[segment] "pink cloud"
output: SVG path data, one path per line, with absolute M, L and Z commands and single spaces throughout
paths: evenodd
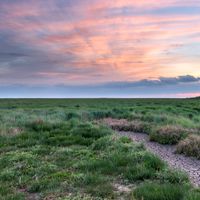
M 25 2 L 21 4 L 4 5 L 5 15 L 5 21 L 0 22 L 0 29 L 12 30 L 17 33 L 12 40 L 16 43 L 24 43 L 30 46 L 34 49 L 39 50 L 46 55 L 56 56 L 59 61 L 59 67 L 55 66 L 55 71 L 49 72 L 47 67 L 39 72 L 47 77 L 52 77 L 52 79 L 63 77 L 62 81 L 68 81 L 73 76 L 85 81 L 87 80 L 96 81 L 90 77 L 94 74 L 101 74 L 98 82 L 103 82 L 109 80 L 137 80 L 150 77 L 169 76 L 177 76 L 190 71 L 194 76 L 200 73 L 198 66 L 200 62 L 198 58 L 184 57 L 182 47 L 187 46 L 192 52 L 192 44 L 199 41 L 199 36 L 193 36 L 200 32 L 200 15 L 144 15 L 116 15 L 106 18 L 104 14 L 113 8 L 133 7 L 137 10 L 145 10 L 155 8 L 163 8 L 173 6 L 185 6 L 190 5 L 200 6 L 200 2 L 193 0 L 189 1 L 183 0 L 171 0 L 165 1 L 149 0 L 131 1 L 133 0 L 91 1 L 81 1 L 79 5 L 63 6 L 62 10 L 56 9 L 56 1 L 49 0 L 46 7 L 40 6 L 42 1 L 36 0 L 29 3 Z M 63 74 L 62 70 L 66 72 L 70 68 L 74 68 L 74 74 L 68 73 Z M 92 66 L 93 70 L 82 75 L 84 69 L 90 69 Z M 59 17 L 54 21 L 54 17 Z M 72 81 L 76 81 L 75 77 Z
M 191 93 L 185 92 L 187 93 L 179 93 L 175 95 L 180 98 L 185 98 L 198 97 L 200 96 L 200 92 Z

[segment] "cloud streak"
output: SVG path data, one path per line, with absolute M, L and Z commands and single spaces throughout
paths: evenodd
M 166 98 L 173 97 L 180 98 L 198 96 L 199 92 L 200 82 L 200 77 L 195 77 L 188 75 L 184 76 L 175 77 L 162 77 L 156 80 L 150 80 L 146 79 L 138 81 L 132 82 L 111 82 L 91 85 L 87 84 L 83 85 L 79 84 L 80 85 L 56 85 L 52 86 L 44 85 L 31 86 L 21 85 L 8 85 L 0 86 L 1 93 L 0 97 L 13 97 L 17 98 L 28 97 L 44 97 L 65 98 L 88 97 L 93 97 L 97 98 L 102 97 L 119 97 L 120 93 L 120 97 L 129 98 L 137 98 L 141 97 L 150 98 L 155 97 Z

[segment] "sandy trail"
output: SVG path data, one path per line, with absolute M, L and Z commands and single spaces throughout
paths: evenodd
M 175 146 L 169 145 L 162 145 L 155 142 L 153 142 L 149 141 L 149 136 L 145 134 L 141 133 L 125 132 L 120 131 L 122 132 L 117 132 L 121 135 L 130 137 L 133 141 L 140 142 L 144 143 L 144 144 L 148 150 L 157 155 L 163 160 L 167 162 L 170 167 L 184 171 L 189 175 L 191 181 L 196 187 L 200 187 L 200 160 L 194 159 L 196 158 L 187 157 L 183 155 L 177 154 L 174 153 L 175 149 Z

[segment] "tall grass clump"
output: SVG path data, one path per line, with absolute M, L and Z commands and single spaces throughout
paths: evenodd
M 65 118 L 66 120 L 77 119 L 81 119 L 81 115 L 75 112 L 70 112 L 65 114 Z
M 28 127 L 26 128 L 32 129 L 34 131 L 50 131 L 53 127 L 51 126 L 54 126 L 50 123 L 41 119 L 37 119 L 37 120 L 30 122 L 28 122 L 26 126 Z
M 190 184 L 190 182 L 187 174 L 184 172 L 178 170 L 172 169 L 174 170 L 170 169 L 167 168 L 162 171 L 158 172 L 157 175 L 156 174 L 158 180 L 162 183 L 180 184 L 182 185 L 186 184 Z
M 200 191 L 198 190 L 193 190 L 189 192 L 188 192 L 185 198 L 183 199 L 186 200 L 199 200 L 200 198 Z
M 189 135 L 187 138 L 180 142 L 179 143 L 176 148 L 176 152 L 179 153 L 180 153 L 184 154 L 188 156 L 192 156 L 197 158 L 200 159 L 200 136 L 198 135 Z
M 182 188 L 180 185 L 176 185 L 167 183 L 165 184 L 150 183 L 146 183 L 136 188 L 137 189 L 133 192 L 132 196 L 136 198 L 138 200 L 183 200 L 184 194 L 183 186 Z
M 80 136 L 86 138 L 98 139 L 105 136 L 112 134 L 112 131 L 106 127 L 102 126 L 94 125 L 90 123 L 82 123 L 72 129 L 71 132 L 72 135 L 76 136 Z
M 177 144 L 179 141 L 187 136 L 187 131 L 181 127 L 177 126 L 166 125 L 168 126 L 163 126 L 159 127 L 154 130 L 151 131 L 150 135 L 150 139 L 151 141 L 155 141 L 161 144 Z

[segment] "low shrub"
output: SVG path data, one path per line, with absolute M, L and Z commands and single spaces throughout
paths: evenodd
M 124 173 L 124 177 L 131 182 L 134 182 L 140 180 L 138 181 L 142 181 L 146 179 L 150 179 L 155 175 L 155 171 L 150 168 L 147 167 L 142 164 L 137 164 L 133 166 L 129 166 Z
M 180 127 L 176 126 L 172 126 L 166 125 L 168 126 L 163 126 L 158 128 L 154 130 L 150 133 L 150 139 L 151 141 L 155 141 L 161 144 L 177 144 L 179 141 L 187 136 L 187 131 L 184 129 Z
M 79 113 L 72 112 L 68 112 L 70 113 L 66 113 L 65 116 L 66 120 L 77 119 L 81 119 L 81 115 L 77 114 Z
M 100 138 L 93 143 L 92 145 L 92 149 L 96 151 L 97 149 L 97 151 L 102 150 L 106 150 L 107 148 L 108 147 L 112 145 L 112 139 L 111 141 L 110 137 L 104 137 Z
M 48 190 L 52 191 L 55 190 L 60 187 L 61 182 L 59 180 L 51 178 L 52 179 L 48 178 L 50 179 L 40 179 L 36 181 L 34 181 L 30 184 L 28 188 L 28 192 L 33 193 L 42 192 L 43 190 L 43 192 Z
M 133 122 L 129 122 L 122 124 L 118 124 L 117 126 L 117 124 L 112 126 L 113 129 L 116 130 L 121 131 L 125 131 L 140 132 L 144 132 L 145 130 L 144 124 L 138 121 L 131 121 Z
M 148 123 L 143 122 L 135 120 L 136 121 L 128 121 L 124 119 L 115 119 L 107 118 L 109 119 L 104 119 L 103 122 L 110 126 L 113 129 L 119 131 L 125 131 L 138 132 L 149 133 L 149 132 L 151 128 L 150 124 Z
M 63 146 L 76 145 L 74 144 L 79 145 L 84 145 L 88 146 L 92 144 L 93 140 L 90 138 L 85 138 L 79 135 L 69 135 L 65 136 L 63 135 L 59 135 L 57 136 L 45 138 L 47 139 L 44 141 L 44 145 L 45 144 L 53 146 Z
M 81 136 L 85 138 L 90 138 L 97 139 L 111 134 L 112 132 L 111 130 L 106 127 L 101 126 L 97 126 L 89 123 L 84 123 L 82 124 L 81 124 L 75 127 L 71 130 L 71 135 L 77 135 Z
M 165 166 L 164 160 L 163 162 L 158 156 L 157 156 L 153 154 L 149 153 L 145 153 L 143 159 L 143 161 L 146 167 L 152 169 L 156 171 L 158 171 L 162 170 Z
M 178 144 L 176 148 L 176 152 L 178 153 L 182 153 L 188 156 L 192 156 L 197 158 L 200 159 L 200 136 L 198 135 L 189 135 L 189 136 Z
M 132 142 L 131 138 L 124 136 L 123 136 L 119 138 L 119 141 L 126 144 L 127 143 L 131 143 Z
M 90 114 L 91 118 L 97 120 L 97 119 L 101 119 L 109 117 L 114 116 L 112 112 L 110 111 L 94 111 L 90 112 Z
M 52 128 L 52 124 L 49 123 L 42 120 L 43 119 L 39 119 L 32 122 L 28 123 L 27 124 L 26 126 L 28 126 L 26 127 L 34 131 L 50 131 Z

